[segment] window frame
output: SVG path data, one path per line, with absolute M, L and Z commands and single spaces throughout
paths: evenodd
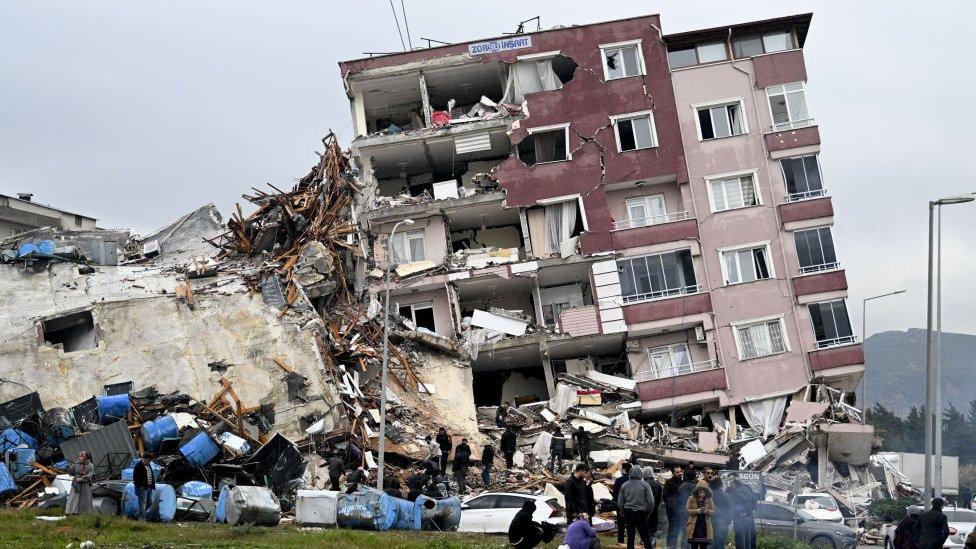
M 535 166 L 569 161 L 573 159 L 569 135 L 570 123 L 564 123 L 530 128 L 526 128 L 527 137 L 535 133 L 544 133 L 557 130 L 562 129 L 564 133 L 566 155 L 566 159 L 546 161 L 542 162 L 537 161 L 530 165 L 526 164 L 530 168 Z M 519 157 L 519 161 L 525 162 Z
M 629 228 L 645 227 L 669 222 L 669 213 L 667 207 L 667 202 L 664 193 L 656 193 L 652 194 L 625 198 L 625 206 L 627 213 L 627 220 L 631 223 Z M 648 222 L 654 219 L 653 210 L 651 207 L 651 200 L 659 197 L 664 208 L 663 221 L 658 223 Z M 639 200 L 645 208 L 645 217 L 643 218 L 644 224 L 638 225 L 634 223 L 637 220 L 631 216 L 631 207 L 632 203 L 636 204 Z
M 778 159 L 780 167 L 780 171 L 783 181 L 787 202 L 795 202 L 819 198 L 827 196 L 827 191 L 824 182 L 824 176 L 819 156 L 819 151 L 786 157 Z M 815 158 L 820 184 L 819 194 L 815 194 L 817 191 L 809 191 L 798 193 L 790 193 L 788 186 L 786 172 L 783 162 L 785 160 L 794 161 L 807 158 L 811 156 Z M 804 176 L 808 183 L 807 187 L 809 188 L 809 177 L 806 172 L 804 162 Z
M 771 241 L 764 241 L 716 249 L 720 263 L 720 267 L 723 277 L 723 287 L 775 279 L 776 275 L 772 252 Z M 746 281 L 742 280 L 735 282 L 730 282 L 726 262 L 724 257 L 726 253 L 735 253 L 763 248 L 769 274 L 769 278 L 758 278 Z M 738 256 L 736 256 L 737 267 L 741 279 L 741 266 L 739 265 Z
M 766 94 L 768 111 L 770 118 L 771 126 L 774 131 L 784 131 L 806 127 L 814 125 L 814 119 L 806 93 L 806 82 L 800 81 L 798 82 L 791 82 L 769 86 L 764 89 Z M 790 110 L 789 94 L 796 93 L 796 90 L 792 91 L 786 91 L 785 86 L 799 84 L 801 93 L 802 92 L 807 113 L 807 118 L 800 120 L 793 120 Z M 782 88 L 782 94 L 786 102 L 786 109 L 787 113 L 791 118 L 788 122 L 779 123 L 775 122 L 774 115 L 772 109 L 770 90 L 776 88 Z
M 410 319 L 416 327 L 417 324 L 416 315 L 416 310 L 426 309 L 430 309 L 432 318 L 434 321 L 435 327 L 431 330 L 436 332 L 436 317 L 434 314 L 434 306 L 433 299 L 429 301 L 425 301 L 401 305 L 398 301 L 396 305 L 398 313 L 403 308 L 409 307 L 411 312 Z
M 778 53 L 800 49 L 797 44 L 797 40 L 792 28 L 789 28 L 784 31 L 777 31 L 754 33 L 734 38 L 730 42 L 730 46 L 732 58 L 736 60 L 749 59 L 763 55 Z M 758 38 L 763 51 L 755 55 L 745 56 L 740 57 L 735 55 L 735 47 L 736 39 L 742 40 L 751 38 Z M 778 34 L 787 34 L 790 39 L 790 47 L 783 50 L 771 51 L 767 51 L 765 37 Z
M 618 80 L 640 76 L 646 76 L 647 72 L 643 54 L 642 39 L 631 40 L 604 44 L 600 44 L 599 47 L 605 83 Z M 606 59 L 606 50 L 619 49 L 625 48 L 630 46 L 636 46 L 638 69 L 638 74 L 632 75 L 627 75 L 617 78 L 609 78 L 609 68 Z
M 727 138 L 736 137 L 743 135 L 748 135 L 750 131 L 746 114 L 745 103 L 743 97 L 735 97 L 716 101 L 711 101 L 703 103 L 698 103 L 691 105 L 695 122 L 697 137 L 699 142 L 710 141 Z M 705 109 L 710 109 L 732 105 L 737 103 L 741 114 L 742 133 L 737 134 L 731 133 L 727 136 L 704 138 L 699 117 L 699 111 Z M 729 126 L 731 132 L 731 120 L 729 120 Z
M 675 348 L 683 347 L 687 357 L 687 362 L 684 366 L 690 366 L 696 363 L 692 358 L 690 345 L 686 342 L 675 343 L 662 345 L 646 349 L 648 360 L 648 371 L 651 375 L 651 379 L 665 379 L 677 377 L 682 374 L 679 371 L 681 365 L 675 363 Z M 670 361 L 669 368 L 670 375 L 654 375 L 657 371 L 655 367 L 653 358 L 655 354 L 659 354 L 667 352 Z
M 764 202 L 758 181 L 758 169 L 753 169 L 739 172 L 734 172 L 705 176 L 706 189 L 710 207 L 712 213 L 717 213 L 742 210 L 750 208 L 763 206 Z M 712 188 L 713 183 L 720 181 L 736 178 L 740 178 L 740 195 L 741 193 L 741 178 L 747 176 L 751 176 L 756 200 L 756 204 L 734 208 L 716 209 L 716 205 Z
M 847 306 L 845 297 L 815 302 L 806 304 L 808 312 L 811 317 L 811 327 L 814 333 L 814 338 L 817 349 L 823 349 L 853 344 L 857 342 L 857 337 L 850 319 L 850 312 Z M 809 308 L 815 306 L 820 307 L 820 305 L 837 303 L 838 302 L 842 303 L 845 312 L 847 316 L 847 326 L 850 330 L 850 335 L 837 337 L 832 339 L 827 339 L 821 340 L 817 337 L 815 324 L 813 320 L 813 315 Z M 831 311 L 833 318 L 835 328 L 837 327 L 836 316 L 832 306 Z
M 626 153 L 657 148 L 659 143 L 653 110 L 647 110 L 608 116 L 614 128 L 614 132 L 618 154 Z M 648 119 L 650 128 L 651 144 L 649 147 L 637 147 L 626 151 L 622 149 L 621 140 L 618 122 L 625 120 L 632 120 L 646 117 Z M 636 143 L 636 133 L 635 135 L 635 145 Z
M 393 238 L 389 239 L 390 258 L 390 262 L 394 264 L 407 264 L 426 260 L 426 241 L 425 230 L 423 228 L 415 230 L 406 231 L 393 235 Z M 419 259 L 412 257 L 411 247 L 408 241 L 420 238 L 425 257 Z M 397 262 L 393 240 L 399 236 L 404 246 L 404 262 Z
M 789 340 L 789 336 L 786 328 L 784 315 L 773 315 L 773 316 L 751 319 L 730 323 L 736 348 L 738 360 L 741 362 L 749 360 L 754 360 L 791 352 L 791 346 Z M 749 357 L 744 357 L 743 346 L 740 337 L 740 330 L 766 324 L 768 336 L 768 324 L 774 322 L 779 322 L 782 335 L 784 351 L 779 351 L 764 355 Z
M 687 251 L 691 262 L 691 271 L 695 279 L 693 285 L 680 286 L 642 293 L 636 293 L 631 296 L 624 295 L 623 286 L 621 282 L 621 293 L 619 297 L 620 301 L 624 305 L 653 301 L 701 293 L 702 287 L 698 279 L 698 274 L 695 269 L 693 256 L 690 248 L 680 248 L 675 250 L 630 256 L 618 257 L 615 261 L 617 265 L 618 279 L 623 275 L 622 261 L 630 261 L 632 266 L 633 260 L 644 259 L 646 264 L 646 258 L 653 257 L 657 258 L 669 254 L 677 254 Z M 636 274 L 633 274 L 632 285 L 636 291 L 638 287 Z M 683 271 L 682 265 L 676 263 L 678 270 Z M 654 297 L 640 297 L 654 294 L 662 294 Z M 662 274 L 664 274 L 662 259 Z
M 841 264 L 837 257 L 836 243 L 833 240 L 832 225 L 819 225 L 812 227 L 808 227 L 792 231 L 794 250 L 797 260 L 797 268 L 800 276 L 815 274 L 833 271 L 841 269 Z M 804 232 L 817 231 L 820 244 L 821 255 L 823 255 L 823 240 L 820 231 L 826 228 L 830 236 L 831 244 L 833 251 L 834 261 L 805 267 L 801 264 L 799 250 L 796 240 L 796 234 Z

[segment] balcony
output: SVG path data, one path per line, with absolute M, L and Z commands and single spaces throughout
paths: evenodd
M 672 290 L 665 292 L 657 292 L 650 294 L 641 294 L 623 298 L 623 313 L 626 324 L 631 325 L 662 320 L 672 318 L 678 318 L 712 311 L 710 293 L 701 292 L 701 286 L 691 286 L 677 290 Z
M 614 249 L 624 249 L 698 238 L 699 234 L 697 221 L 686 212 L 676 212 L 648 219 L 633 219 L 616 222 L 612 226 L 611 238 Z
M 836 270 L 827 270 L 827 265 L 817 267 L 822 267 L 821 272 L 813 271 L 809 271 L 813 274 L 806 274 L 793 279 L 794 291 L 797 297 L 835 291 L 844 290 L 848 288 L 845 271 L 838 268 L 839 264 L 833 263 L 831 268 Z M 815 267 L 808 267 L 805 269 L 814 269 Z
M 835 346 L 819 349 L 808 353 L 810 365 L 813 372 L 821 372 L 827 370 L 849 366 L 862 366 L 864 363 L 863 344 L 852 343 L 847 345 Z
M 770 133 L 764 135 L 767 148 L 771 155 L 777 152 L 797 148 L 819 145 L 821 141 L 818 128 L 812 120 L 802 120 L 789 123 L 789 127 L 776 128 Z
M 834 214 L 830 197 L 822 197 L 784 203 L 779 206 L 780 216 L 783 224 L 819 218 L 832 217 Z
M 723 390 L 727 388 L 725 373 L 721 367 L 715 366 L 680 375 L 653 379 L 636 379 L 638 396 L 642 402 L 648 402 L 719 390 Z M 710 364 L 715 361 L 705 361 Z
M 574 337 L 597 335 L 602 332 L 598 308 L 594 305 L 576 307 L 564 310 L 560 314 L 557 323 L 559 332 Z
M 794 202 L 827 196 L 826 189 L 821 188 L 819 189 L 811 190 L 803 192 L 791 193 L 787 196 L 787 202 Z
M 687 363 L 665 367 L 652 368 L 649 370 L 642 371 L 634 376 L 634 380 L 639 383 L 646 381 L 651 381 L 661 379 L 666 379 L 716 369 L 720 367 L 716 360 L 708 360 L 692 363 Z

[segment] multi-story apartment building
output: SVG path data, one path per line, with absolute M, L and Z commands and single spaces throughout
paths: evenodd
M 49 227 L 74 230 L 89 230 L 95 228 L 97 220 L 88 216 L 68 212 L 55 207 L 32 201 L 33 194 L 18 192 L 16 196 L 0 194 L 0 240 L 19 233 L 43 227 Z
M 809 14 L 671 35 L 663 34 L 656 15 L 443 46 L 340 63 L 357 137 L 351 145 L 366 184 L 367 206 L 358 221 L 374 238 L 366 253 L 380 269 L 392 261 L 399 275 L 391 288 L 396 309 L 423 329 L 469 342 L 477 404 L 495 404 L 524 394 L 544 398 L 554 392 L 556 373 L 592 369 L 633 379 L 646 414 L 721 412 L 733 418 L 744 404 L 751 414 L 817 382 L 851 392 L 864 370 L 861 346 L 853 336 L 845 304 L 847 285 L 832 240 L 833 211 L 819 161 L 820 136 L 806 93 L 803 48 L 811 18 Z M 543 329 L 523 331 L 525 324 L 491 308 L 522 311 Z M 386 287 L 375 272 L 361 274 L 374 294 Z M 396 222 L 410 218 L 413 225 L 401 224 L 391 242 L 389 235 Z M 496 328 L 507 334 L 487 333 L 478 326 Z

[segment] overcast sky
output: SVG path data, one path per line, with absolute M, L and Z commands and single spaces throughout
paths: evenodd
M 321 137 L 332 127 L 348 145 L 352 125 L 336 62 L 371 52 L 401 49 L 388 0 L 313 1 L 22 1 L 0 0 L 0 193 L 33 191 L 36 200 L 98 217 L 102 226 L 150 230 L 210 201 L 228 215 L 241 193 L 267 182 L 288 185 L 310 168 Z M 809 79 L 809 105 L 823 135 L 822 167 L 836 211 L 835 241 L 850 284 L 849 309 L 859 331 L 861 298 L 903 286 L 910 293 L 871 303 L 868 332 L 925 326 L 926 203 L 929 198 L 976 191 L 973 173 L 976 74 L 970 40 L 976 33 L 970 2 L 718 2 L 658 1 L 573 2 L 544 0 L 481 3 L 405 0 L 412 36 L 455 42 L 513 31 L 519 20 L 541 15 L 543 27 L 587 23 L 657 12 L 667 33 L 813 11 L 814 16 L 805 51 Z M 976 204 L 948 207 L 945 213 L 944 329 L 976 334 L 976 294 L 971 285 L 976 266 L 972 237 L 976 228 Z

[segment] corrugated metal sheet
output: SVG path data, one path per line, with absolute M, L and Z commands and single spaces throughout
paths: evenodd
M 95 465 L 95 480 L 118 478 L 123 470 L 137 454 L 135 446 L 127 424 L 123 419 L 103 428 L 74 438 L 64 442 L 60 446 L 65 458 L 73 462 L 79 452 L 84 450 L 89 452 Z
M 483 151 L 491 149 L 490 135 L 487 133 L 477 135 L 457 138 L 455 140 L 456 153 L 459 154 L 469 153 Z

